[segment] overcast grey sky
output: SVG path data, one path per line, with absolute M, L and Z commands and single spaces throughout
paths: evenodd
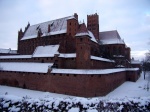
M 96 13 L 96 11 L 99 15 L 99 17 L 100 31 L 104 31 L 115 30 L 117 29 L 121 37 L 131 49 L 131 53 L 135 58 L 136 59 L 142 59 L 146 51 L 147 52 L 149 48 L 150 50 L 150 45 L 148 45 L 148 42 L 150 42 L 150 0 L 0 0 L 0 48 L 8 48 L 17 49 L 17 41 L 18 31 L 21 27 L 24 31 L 24 29 L 28 22 L 32 25 L 43 22 L 64 17 L 72 15 L 75 13 L 77 13 L 79 17 L 79 21 L 85 22 L 86 24 L 86 19 L 87 15 Z

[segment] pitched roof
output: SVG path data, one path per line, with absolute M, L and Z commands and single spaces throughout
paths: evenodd
M 22 39 L 21 40 L 31 39 L 32 38 L 36 38 L 39 30 L 40 30 L 42 34 L 41 37 L 43 36 L 52 35 L 66 33 L 67 31 L 67 20 L 70 19 L 75 19 L 75 17 L 73 16 L 67 16 L 69 17 L 59 18 L 61 19 L 52 20 L 47 22 L 41 23 L 35 25 L 29 26 L 29 27 L 25 33 Z M 48 26 L 50 26 L 50 32 L 48 32 Z
M 99 35 L 100 40 L 101 44 L 125 44 L 123 40 L 121 38 L 117 31 L 118 30 L 112 30 L 114 31 L 110 31 L 100 32 Z
M 48 68 L 52 66 L 54 64 L 52 63 L 40 63 L 26 62 L 1 62 L 0 65 L 2 71 L 11 71 L 26 72 L 30 72 L 43 73 L 47 73 L 48 72 Z
M 17 50 L 5 49 L 0 48 L 0 53 L 3 53 L 8 54 L 6 53 L 13 54 L 17 54 Z
M 9 53 L 10 51 L 10 49 L 0 49 L 0 53 Z
M 79 29 L 76 35 L 74 36 L 80 37 L 81 36 L 85 36 L 85 35 L 89 36 L 92 41 L 96 43 L 97 43 L 97 42 L 92 32 L 88 30 L 85 24 L 86 23 L 82 23 L 81 25 L 80 23 Z
M 142 63 L 138 60 L 133 60 L 132 58 L 131 63 L 132 64 L 140 64 Z
M 35 50 L 32 56 L 33 57 L 54 57 L 55 54 L 59 54 L 58 50 L 59 46 L 60 45 L 49 45 L 47 46 L 38 46 Z

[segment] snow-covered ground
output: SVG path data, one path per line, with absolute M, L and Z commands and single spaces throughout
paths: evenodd
M 107 95 L 105 96 L 108 97 L 113 98 L 117 98 L 132 97 L 143 97 L 143 96 L 145 97 L 150 96 L 150 74 L 146 74 L 146 78 L 144 81 L 144 77 L 143 73 L 142 73 L 140 78 L 135 82 L 126 81 L 126 82 L 121 85 L 113 91 Z M 148 89 L 149 86 L 149 91 Z
M 113 111 L 115 110 L 119 112 L 123 111 L 124 109 L 127 111 L 140 111 L 138 110 L 145 111 L 149 111 L 150 94 L 150 90 L 147 90 L 147 84 L 150 88 L 150 75 L 146 75 L 146 80 L 144 80 L 143 75 L 143 73 L 137 82 L 126 82 L 116 89 L 107 95 L 103 97 L 91 98 L 86 98 L 67 95 L 58 94 L 54 93 L 44 92 L 32 90 L 23 89 L 19 88 L 4 86 L 0 85 L 0 102 L 1 106 L 0 107 L 0 111 L 6 110 L 7 111 L 13 112 L 22 111 L 35 111 L 35 109 L 39 109 L 37 110 L 42 111 L 43 108 L 45 112 L 50 111 L 57 111 L 62 111 L 62 109 L 66 109 L 63 111 L 73 112 L 84 111 L 88 112 L 109 111 Z
M 124 83 L 117 88 L 113 91 L 107 95 L 101 98 L 111 99 L 109 98 L 117 98 L 134 97 L 146 97 L 150 96 L 150 89 L 148 90 L 147 88 L 147 84 L 149 87 L 150 88 L 150 83 L 149 81 L 149 85 L 148 85 L 148 80 L 150 81 L 150 74 L 149 76 L 147 73 L 146 78 L 144 81 L 144 76 L 142 73 L 141 76 L 138 80 L 137 82 L 130 82 L 128 81 Z M 25 89 L 12 87 L 4 86 L 0 85 L 0 95 L 8 94 L 9 95 L 20 96 L 18 97 L 28 96 L 34 98 L 41 98 L 50 97 L 57 98 L 57 97 L 66 98 L 68 97 L 73 98 L 77 96 L 73 96 L 67 95 L 59 94 L 47 92 L 38 91 Z

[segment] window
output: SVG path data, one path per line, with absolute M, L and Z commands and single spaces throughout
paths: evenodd
M 81 37 L 80 39 L 81 43 L 83 39 Z
M 74 74 L 74 78 L 75 77 L 78 75 Z

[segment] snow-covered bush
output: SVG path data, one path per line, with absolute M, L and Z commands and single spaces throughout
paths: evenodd
M 104 112 L 111 111 L 115 111 L 120 112 L 125 111 L 130 111 L 139 112 L 137 111 L 149 112 L 150 110 L 150 97 L 134 98 L 115 99 L 105 99 L 93 98 L 89 99 L 85 98 L 77 98 L 79 97 L 73 98 L 52 98 L 52 97 L 40 99 L 35 99 L 25 96 L 27 97 L 18 97 L 10 95 L 1 95 L 0 98 L 0 111 L 15 111 L 15 112 L 19 111 L 23 112 L 30 111 L 35 111 L 46 112 L 51 111 L 58 112 L 56 111 L 72 112 L 76 110 L 77 112 L 77 110 L 81 112 L 83 111 L 92 112 L 97 112 L 106 111 Z

